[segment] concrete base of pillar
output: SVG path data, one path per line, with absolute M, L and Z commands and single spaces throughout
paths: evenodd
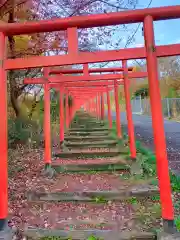
M 61 142 L 60 143 L 60 150 L 63 151 L 68 151 L 68 149 L 65 144 L 65 141 Z
M 55 169 L 52 168 L 50 164 L 48 164 L 44 167 L 46 168 L 42 171 L 43 176 L 50 178 L 53 178 L 54 177 L 56 172 L 55 173 Z
M 137 159 L 132 159 L 131 170 L 131 175 L 142 175 L 143 173 L 142 166 L 141 168 L 141 164 L 138 160 L 137 162 Z

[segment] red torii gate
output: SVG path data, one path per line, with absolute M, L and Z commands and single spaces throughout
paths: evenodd
M 100 86 L 106 86 L 106 93 L 108 97 L 108 100 L 107 100 L 109 104 L 108 105 L 108 116 L 110 129 L 112 126 L 112 120 L 110 116 L 111 114 L 110 106 L 109 91 L 114 89 L 109 89 L 108 91 L 108 86 L 114 86 L 114 81 L 102 81 L 98 82 L 72 82 L 63 84 L 63 83 L 60 85 L 64 86 L 64 87 L 69 89 L 69 91 L 74 89 L 75 88 L 79 87 L 79 91 L 81 86 L 81 91 L 82 89 L 84 94 L 84 88 L 89 86 L 89 89 L 93 90 L 92 88 L 93 86 L 96 90 L 97 92 L 97 87 Z M 50 84 L 51 87 L 54 87 L 58 89 L 59 88 L 57 84 Z M 118 81 L 118 83 L 119 85 L 123 83 L 123 81 Z M 102 105 L 103 107 L 103 104 Z
M 98 89 L 97 87 L 95 88 L 87 88 L 87 90 L 84 90 L 84 86 L 83 88 L 77 88 L 79 87 L 73 88 L 75 87 L 71 88 L 69 86 L 69 89 L 73 96 L 74 96 L 74 92 L 73 91 L 77 92 L 77 95 L 80 94 L 80 90 L 83 90 L 83 93 L 90 93 L 95 92 L 96 94 L 97 92 L 96 97 L 97 100 L 98 94 L 102 94 L 101 95 L 101 104 L 96 100 L 98 104 L 99 105 L 101 105 L 101 119 L 104 119 L 104 99 L 102 95 L 105 93 L 106 93 L 108 97 L 109 91 L 111 91 L 115 88 L 114 87 L 108 88 L 109 85 L 109 87 L 111 86 L 107 83 L 106 85 L 102 85 L 102 87 Z M 111 113 L 110 98 L 108 102 L 107 100 L 108 106 L 108 117 L 110 129 L 112 126 L 112 120 Z M 102 89 L 102 92 L 100 93 L 99 89 Z M 118 83 L 121 84 L 123 83 Z M 88 102 L 90 102 L 89 100 Z
M 76 82 L 78 83 L 73 82 L 65 83 L 61 83 L 61 92 L 63 88 L 67 88 L 70 89 L 70 86 L 72 88 L 76 86 L 76 85 L 80 87 L 80 86 L 82 87 L 89 86 L 93 87 L 102 86 L 109 86 L 114 84 L 114 81 L 103 81 L 99 82 L 84 82 L 86 83 L 82 82 Z M 56 84 L 51 83 L 50 86 L 51 87 L 55 88 L 55 89 L 59 90 L 59 84 L 54 83 Z M 66 118 L 66 126 L 70 125 L 69 124 L 69 120 L 66 115 L 67 120 Z M 26 81 L 25 79 L 25 83 L 30 82 L 30 80 Z M 67 110 L 68 108 L 68 104 L 66 104 L 66 108 Z M 63 137 L 61 138 L 62 140 L 60 141 L 63 141 L 64 138 Z M 120 84 L 123 83 L 119 81 L 118 83 Z M 64 119 L 61 119 L 61 123 L 63 120 Z M 69 101 L 67 100 L 66 100 L 66 103 Z M 32 78 L 32 82 L 34 81 Z M 68 110 L 66 111 L 68 114 Z M 59 135 L 61 136 L 63 135 Z M 63 133 L 63 130 L 62 131 Z
M 143 9 L 113 13 L 75 17 L 69 18 L 35 22 L 17 23 L 4 23 L 0 25 L 0 60 L 2 64 L 0 66 L 0 93 L 1 101 L 0 110 L 3 114 L 0 120 L 1 129 L 0 136 L 1 147 L 0 151 L 1 157 L 0 180 L 1 185 L 0 194 L 0 230 L 3 230 L 6 220 L 8 212 L 7 211 L 8 202 L 7 193 L 7 161 L 8 157 L 7 146 L 7 103 L 6 80 L 6 70 L 30 68 L 36 67 L 59 66 L 88 63 L 147 58 L 147 63 L 152 117 L 152 121 L 154 134 L 155 150 L 157 161 L 157 169 L 159 182 L 161 205 L 162 203 L 162 216 L 165 230 L 169 232 L 169 226 L 171 229 L 174 222 L 174 214 L 171 193 L 165 137 L 158 78 L 157 57 L 180 55 L 180 44 L 176 44 L 165 46 L 155 46 L 153 21 L 180 18 L 180 5 L 168 7 Z M 144 26 L 145 48 L 139 48 L 124 49 L 116 51 L 107 51 L 95 53 L 78 53 L 78 47 L 77 28 L 85 28 L 105 26 L 120 24 L 136 23 L 143 22 Z M 68 54 L 63 56 L 46 56 L 11 59 L 6 59 L 6 46 L 5 37 L 15 35 L 55 31 L 68 30 Z M 49 87 L 46 83 L 45 88 Z
M 99 86 L 103 86 L 101 85 L 106 86 L 104 85 L 108 86 L 112 83 L 113 86 L 114 82 L 115 81 L 102 81 L 100 82 L 84 82 L 86 83 L 82 82 L 78 82 L 74 83 L 72 81 L 69 85 L 69 83 L 62 83 L 61 86 L 65 86 L 63 87 L 67 90 L 65 91 L 68 92 L 67 89 L 67 87 L 70 87 L 70 84 L 72 88 L 77 86 L 81 87 L 88 86 L 96 87 Z M 65 105 L 66 109 L 66 125 L 67 129 L 69 125 L 69 116 L 68 112 L 69 114 L 68 98 L 68 94 L 66 94 L 66 107 Z M 59 84 L 55 84 L 51 83 L 50 86 L 58 90 L 59 90 Z M 110 129 L 112 126 L 112 119 L 110 123 Z M 109 117 L 111 113 L 108 110 L 108 115 Z M 109 99 L 109 103 L 110 105 L 110 101 Z M 106 93 L 109 94 L 109 92 Z M 120 85 L 120 82 L 119 83 Z M 82 99 L 82 96 L 81 97 Z
M 27 84 L 33 83 L 34 84 L 43 84 L 44 86 L 44 104 L 45 112 L 44 110 L 45 116 L 44 124 L 45 140 L 45 155 L 44 153 L 45 159 L 45 168 L 51 164 L 51 146 L 50 131 L 50 94 L 49 90 L 50 88 L 54 88 L 61 91 L 59 102 L 60 100 L 60 123 L 61 121 L 60 128 L 60 145 L 62 145 L 64 140 L 64 103 L 63 99 L 64 91 L 65 86 L 66 88 L 71 85 L 73 87 L 75 83 L 76 82 L 68 82 L 66 81 L 61 83 L 58 79 L 58 83 L 48 83 L 50 82 L 46 80 L 48 79 L 49 81 L 49 69 L 45 67 L 44 72 L 44 78 L 39 80 L 39 78 L 27 79 L 24 80 L 24 83 Z M 69 108 L 71 109 L 68 110 L 68 95 L 65 96 L 67 96 L 66 101 L 66 126 L 68 127 L 74 115 L 74 109 Z M 98 86 L 98 83 L 98 82 L 93 81 L 92 83 L 85 81 L 87 82 L 79 82 L 79 86 Z M 108 81 L 101 81 L 99 86 L 112 84 L 113 82 L 108 83 Z M 123 82 L 119 81 L 119 85 Z M 98 91 L 97 87 L 95 91 L 96 92 Z M 118 116 L 119 119 L 119 113 L 117 116 Z M 70 79 L 73 79 L 74 75 L 73 77 Z M 56 78 L 55 81 L 53 82 L 56 82 Z M 70 92 L 69 89 L 68 92 Z M 100 88 L 99 91 L 100 93 Z
M 105 93 L 106 89 L 98 89 L 100 90 L 96 89 L 98 90 L 94 91 L 94 95 L 90 90 L 85 91 L 85 94 L 87 97 L 83 103 L 83 105 L 85 109 L 85 110 L 90 112 L 91 110 L 90 100 L 95 96 L 96 96 L 97 98 L 98 94 L 102 94 Z M 102 106 L 102 102 L 101 104 L 100 101 L 97 101 L 95 106 L 97 109 L 97 117 L 102 119 L 103 113 L 104 115 L 104 110 Z M 79 96 L 79 91 L 77 90 L 76 92 L 74 89 L 74 92 L 71 92 L 72 95 L 77 98 L 78 94 Z M 100 107 L 101 105 L 101 109 L 100 111 Z
M 87 98 L 88 96 L 88 104 L 89 102 L 89 97 L 95 97 L 93 96 L 99 93 L 101 94 L 106 92 L 107 88 L 108 87 L 103 87 L 103 86 L 100 88 L 101 87 L 97 88 L 83 88 L 83 95 L 84 93 Z M 79 96 L 80 92 L 80 88 L 77 88 L 69 90 L 73 97 L 74 96 L 76 97 Z M 104 114 L 104 105 L 101 101 L 101 118 Z M 73 114 L 74 115 L 76 109 L 74 109 Z M 88 109 L 90 112 L 90 106 L 88 105 L 89 106 Z M 98 104 L 100 105 L 100 101 Z M 114 88 L 109 89 L 111 90 Z M 78 105 L 77 109 L 79 107 Z M 99 116 L 99 113 L 98 114 Z
M 84 75 L 78 76 L 67 76 L 59 75 L 59 71 L 57 71 L 58 75 L 52 76 L 46 76 L 39 78 L 28 78 L 24 79 L 24 83 L 27 84 L 45 84 L 48 82 L 47 81 L 53 84 L 54 83 L 69 84 L 71 83 L 76 84 L 80 86 L 93 85 L 93 81 L 98 81 L 109 80 L 109 84 L 110 84 L 110 80 L 115 80 L 114 83 L 115 99 L 116 111 L 116 115 L 117 137 L 122 138 L 121 126 L 120 119 L 120 110 L 119 103 L 117 79 L 122 79 L 126 78 L 126 74 L 128 74 L 129 79 L 130 78 L 140 78 L 147 77 L 147 72 L 128 72 L 128 68 L 126 73 L 120 74 L 111 74 L 93 75 L 89 75 L 89 70 L 87 65 L 84 65 L 84 68 L 80 71 L 84 73 Z M 131 106 L 129 102 L 130 102 L 130 97 L 128 93 L 127 93 L 126 98 L 128 98 L 126 106 L 127 108 L 127 116 L 129 133 L 131 132 L 133 133 L 129 134 L 132 157 L 132 158 L 136 158 L 136 153 L 134 139 L 133 141 L 132 135 L 134 135 L 134 131 L 132 117 L 130 113 L 131 111 Z M 104 72 L 114 71 L 114 72 L 119 70 L 120 71 L 126 67 L 126 63 L 122 68 L 110 68 L 110 70 L 109 71 L 106 67 Z M 104 110 L 102 108 L 102 118 L 104 118 L 104 113 L 103 115 Z M 105 100 L 104 99 L 101 95 L 101 102 Z M 72 71 L 66 70 L 66 74 Z M 128 88 L 126 86 L 125 92 L 127 92 Z M 95 69 L 95 73 L 96 72 L 100 69 Z M 50 74 L 50 70 L 48 70 L 49 75 Z M 101 70 L 102 73 L 104 70 L 102 69 Z M 125 81 L 128 82 L 128 79 Z M 97 98 L 97 102 L 98 104 L 98 100 Z M 102 104 L 103 108 L 104 104 Z M 101 82 L 98 83 L 101 84 Z
M 117 135 L 120 139 L 122 137 L 120 119 L 120 112 L 118 92 L 118 84 L 124 83 L 122 79 L 126 79 L 125 89 L 126 103 L 127 114 L 128 126 L 128 131 L 130 143 L 131 158 L 134 159 L 136 158 L 136 151 L 134 135 L 134 130 L 131 109 L 129 90 L 127 75 L 131 78 L 136 78 L 136 77 L 140 78 L 148 76 L 146 72 L 136 72 L 130 73 L 127 68 L 127 74 L 126 71 L 126 61 L 124 61 L 123 68 L 110 68 L 110 71 L 106 67 L 105 72 L 121 70 L 124 69 L 123 74 L 107 74 L 90 76 L 88 66 L 84 64 L 84 68 L 81 71 L 85 74 L 81 76 L 68 76 L 59 75 L 59 73 L 53 78 L 49 76 L 45 75 L 44 77 L 40 78 L 28 78 L 24 79 L 24 84 L 46 84 L 47 82 L 51 82 L 49 86 L 61 89 L 57 83 L 61 84 L 61 88 L 62 96 L 63 92 L 62 88 L 69 86 L 73 87 L 78 86 L 84 87 L 86 86 L 109 85 L 113 84 L 114 86 L 115 95 L 116 115 Z M 97 102 L 98 116 L 100 116 L 100 112 L 99 107 L 101 101 L 101 118 L 104 119 L 104 99 L 102 93 L 100 97 L 97 94 Z M 60 143 L 62 144 L 64 140 L 64 124 L 60 124 Z M 108 117 L 111 128 L 112 125 L 112 121 L 110 118 L 110 105 L 108 108 Z M 61 106 L 60 113 L 61 111 L 60 118 L 60 122 L 64 123 L 64 119 L 63 115 L 62 118 L 63 111 Z M 107 101 L 110 101 L 109 97 L 109 93 L 107 93 Z M 49 156 L 45 162 L 50 163 Z M 120 80 L 117 80 L 118 77 L 123 78 Z M 72 119 L 73 114 L 69 114 L 71 115 L 70 120 Z M 113 81 L 107 80 L 104 79 L 113 79 Z M 96 73 L 100 69 L 95 69 Z M 66 73 L 69 73 L 69 70 L 66 70 Z M 60 98 L 60 106 L 62 101 Z M 104 71 L 102 68 L 101 71 L 102 73 Z M 48 74 L 50 71 L 48 68 Z M 66 124 L 67 127 L 70 124 Z M 100 101 L 99 97 L 102 99 Z M 99 80 L 99 82 L 96 81 Z M 69 122 L 69 116 L 68 119 Z M 46 154 L 45 157 L 46 159 Z
M 122 72 L 123 70 L 123 68 L 122 67 L 104 68 L 94 68 L 90 69 L 88 68 L 88 64 L 84 64 L 83 67 L 83 69 L 51 69 L 49 73 L 50 75 L 65 74 L 85 73 L 83 74 L 88 77 L 89 73 L 97 73 L 114 72 L 112 73 L 118 72 Z M 110 127 L 111 129 L 112 125 L 112 120 L 110 120 L 110 112 L 108 107 L 108 116 Z M 147 75 L 147 73 L 138 73 L 143 75 L 139 76 L 140 77 L 146 77 Z M 133 67 L 129 67 L 128 70 L 129 71 L 133 71 L 134 69 Z M 111 101 L 109 99 L 109 92 L 107 92 L 107 101 Z M 120 132 L 118 129 L 118 134 L 120 138 Z M 119 128 L 119 124 L 117 124 L 117 129 Z M 79 82 L 77 83 L 74 83 L 78 85 L 79 87 Z M 132 78 L 137 76 L 135 75 L 133 75 Z M 106 80 L 108 76 L 106 74 Z M 102 99 L 101 101 L 105 100 L 102 98 L 101 98 Z M 123 78 L 123 76 L 119 76 L 122 78 Z M 101 85 L 101 82 L 98 84 Z M 114 75 L 113 77 L 112 79 L 114 79 Z M 88 79 L 86 78 L 86 80 L 90 80 Z M 110 79 L 111 79 L 111 77 L 109 78 Z M 110 80 L 109 82 L 110 85 Z M 89 85 L 91 84 L 90 82 Z M 118 120 L 117 123 L 119 122 Z M 93 78 L 92 80 L 94 80 Z M 75 81 L 77 82 L 77 80 Z M 96 79 L 97 81 L 97 78 Z M 62 82 L 62 79 L 61 80 Z

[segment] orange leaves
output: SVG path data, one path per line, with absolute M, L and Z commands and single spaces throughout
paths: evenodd
M 16 36 L 14 37 L 15 45 L 15 49 L 16 51 L 20 51 L 28 48 L 28 44 L 31 39 L 31 36 L 25 35 L 21 36 Z
M 136 72 L 137 71 L 137 67 L 135 66 L 134 65 L 132 72 Z
M 9 57 L 13 56 L 18 57 L 24 57 L 28 55 L 40 55 L 44 50 L 42 47 L 42 45 L 43 39 L 39 37 L 34 35 L 35 36 L 25 35 L 21 35 L 19 36 L 15 36 L 13 37 L 14 41 L 13 46 L 13 54 L 11 51 L 8 43 L 8 53 Z

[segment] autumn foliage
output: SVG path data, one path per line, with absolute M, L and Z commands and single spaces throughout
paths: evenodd
M 134 9 L 138 1 L 134 0 L 129 1 L 125 0 L 108 1 L 102 0 L 83 0 L 85 1 L 77 0 L 35 0 L 3 0 L 0 4 L 0 13 L 1 21 L 11 23 L 18 22 L 35 21 L 43 19 L 50 19 L 75 16 L 101 13 L 105 13 L 130 9 Z M 67 35 L 65 30 L 60 32 L 45 33 L 8 37 L 8 58 L 24 57 L 34 55 L 57 54 L 67 53 Z M 122 37 L 114 39 L 114 46 L 111 42 L 111 39 L 115 33 L 115 29 L 121 29 L 121 36 L 123 31 L 126 30 L 126 26 L 117 26 L 113 27 L 107 27 L 88 29 L 78 29 L 79 43 L 79 51 L 94 51 L 102 49 L 102 46 L 110 43 L 111 47 L 118 48 L 120 43 L 123 38 Z M 28 69 L 30 70 L 16 71 L 9 71 L 8 74 L 9 103 L 14 109 L 16 116 L 20 116 L 20 107 L 17 99 L 25 92 L 29 91 L 32 86 L 27 86 L 23 84 L 23 77 L 34 77 L 41 73 L 41 69 Z

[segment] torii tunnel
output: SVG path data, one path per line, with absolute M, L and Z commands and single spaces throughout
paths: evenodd
M 65 90 L 72 93 L 69 82 L 77 83 L 77 88 L 79 82 L 88 82 L 98 81 L 99 87 L 95 86 L 93 92 L 87 91 L 87 95 L 90 94 L 92 101 L 96 98 L 98 109 L 100 106 L 100 97 L 103 91 L 105 93 L 107 88 L 100 85 L 100 81 L 114 81 L 116 107 L 117 123 L 118 136 L 121 137 L 120 110 L 119 104 L 117 104 L 117 93 L 118 79 L 123 79 L 125 93 L 129 135 L 131 147 L 131 155 L 135 158 L 135 149 L 132 150 L 134 135 L 129 89 L 129 79 L 135 77 L 142 73 L 132 72 L 127 67 L 127 60 L 138 59 L 147 59 L 147 74 L 149 83 L 152 120 L 157 168 L 158 176 L 164 228 L 166 231 L 166 225 L 171 226 L 174 222 L 174 213 L 172 199 L 165 137 L 159 84 L 158 77 L 158 69 L 157 58 L 171 56 L 180 55 L 180 44 L 176 44 L 160 46 L 155 46 L 153 21 L 180 18 L 180 5 L 167 7 L 155 8 L 116 12 L 105 14 L 82 16 L 67 18 L 63 18 L 52 20 L 43 20 L 36 22 L 14 23 L 0 23 L 0 30 L 0 97 L 1 101 L 0 110 L 1 114 L 0 123 L 1 128 L 0 137 L 1 146 L 0 151 L 1 158 L 0 179 L 1 188 L 0 189 L 0 230 L 2 230 L 6 221 L 8 214 L 8 176 L 7 172 L 8 152 L 8 147 L 7 142 L 8 138 L 7 131 L 7 83 L 6 74 L 7 70 L 23 69 L 30 68 L 44 68 L 44 78 L 25 80 L 28 84 L 44 84 L 45 98 L 45 122 L 44 126 L 45 136 L 45 162 L 50 164 L 51 160 L 50 144 L 50 94 L 49 90 L 52 86 L 49 84 L 57 84 L 61 91 Z M 122 24 L 139 23 L 143 22 L 145 47 L 95 52 L 78 52 L 78 29 L 107 26 Z M 39 56 L 23 58 L 9 59 L 6 58 L 6 37 L 16 35 L 58 31 L 62 31 L 67 29 L 68 45 L 68 54 L 56 56 Z M 108 62 L 111 61 L 122 61 L 122 73 L 115 73 L 114 69 L 110 74 L 94 75 L 90 74 L 93 70 L 88 71 L 87 64 L 91 63 Z M 67 74 L 66 70 L 59 70 L 60 77 L 52 75 L 58 73 L 50 67 L 57 66 L 75 65 L 77 64 L 86 64 L 86 69 L 82 70 L 83 75 L 79 76 L 64 76 Z M 101 97 L 101 110 L 96 109 L 103 117 L 103 103 Z M 61 142 L 63 139 L 63 131 L 61 130 Z M 79 99 L 77 106 L 83 104 Z M 76 109 L 71 111 L 70 120 L 73 113 Z M 107 87 L 111 89 L 112 82 Z M 87 103 L 86 108 L 91 108 Z M 60 99 L 62 102 L 62 93 Z M 61 107 L 60 111 L 63 111 Z

